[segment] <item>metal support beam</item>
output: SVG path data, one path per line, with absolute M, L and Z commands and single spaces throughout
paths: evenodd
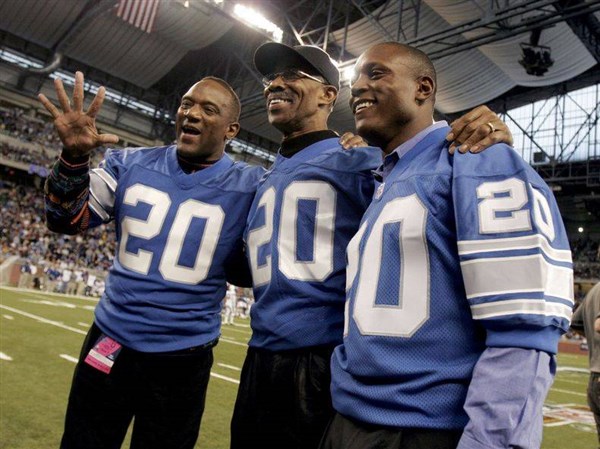
M 600 63 L 600 21 L 593 15 L 587 15 L 583 16 L 566 18 L 566 22 L 572 30 L 579 38 L 598 63 Z M 560 0 L 555 2 L 555 7 L 561 14 L 573 4 L 584 4 L 584 0 Z

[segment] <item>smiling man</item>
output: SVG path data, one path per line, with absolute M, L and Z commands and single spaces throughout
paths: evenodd
M 253 332 L 243 370 L 232 422 L 231 448 L 270 448 L 305 449 L 317 446 L 332 411 L 328 392 L 330 383 L 329 364 L 332 349 L 341 339 L 345 274 L 345 250 L 374 191 L 370 172 L 379 162 L 378 150 L 363 148 L 345 150 L 340 146 L 338 134 L 328 129 L 327 121 L 336 99 L 339 86 L 339 73 L 326 52 L 316 47 L 306 46 L 288 47 L 274 42 L 260 46 L 255 55 L 255 65 L 263 76 L 264 92 L 269 122 L 283 134 L 283 141 L 275 162 L 261 182 L 249 216 L 245 238 L 254 286 L 255 303 L 251 310 L 251 325 Z
M 340 144 L 338 134 L 328 128 L 327 122 L 336 101 L 339 89 L 339 72 L 327 53 L 317 47 L 307 46 L 290 47 L 276 43 L 266 43 L 256 51 L 254 61 L 257 69 L 263 76 L 264 94 L 269 122 L 284 135 L 275 163 L 261 181 L 249 215 L 245 239 L 253 278 L 255 302 L 251 310 L 252 335 L 243 369 L 231 427 L 231 449 L 277 448 L 294 449 L 312 449 L 317 447 L 332 411 L 330 393 L 330 359 L 333 348 L 342 340 L 346 273 L 346 246 L 357 230 L 362 216 L 372 198 L 374 187 L 371 171 L 381 163 L 380 149 L 366 147 L 344 150 Z M 488 109 L 482 123 L 494 121 L 500 130 L 494 136 L 510 140 L 506 126 Z M 483 124 L 481 138 L 488 138 L 491 130 Z M 480 128 L 474 124 L 472 131 Z
M 505 145 L 493 145 L 481 155 L 463 154 L 448 156 L 445 139 L 449 129 L 445 122 L 433 123 L 436 87 L 435 68 L 427 56 L 415 48 L 393 42 L 373 46 L 358 58 L 350 98 L 358 133 L 383 149 L 386 158 L 374 174 L 379 184 L 374 198 L 348 248 L 347 309 L 343 344 L 336 348 L 332 360 L 332 396 L 336 414 L 328 428 L 320 449 L 502 449 L 509 448 L 540 449 L 542 428 L 542 406 L 556 370 L 555 357 L 560 336 L 567 330 L 573 302 L 571 255 L 560 213 L 550 189 L 513 149 Z
M 116 221 L 118 249 L 106 283 L 106 289 L 96 308 L 94 322 L 85 340 L 73 379 L 61 449 L 119 448 L 134 417 L 131 449 L 193 448 L 197 439 L 213 357 L 212 350 L 219 338 L 221 303 L 226 291 L 226 279 L 236 283 L 234 263 L 246 261 L 242 251 L 242 231 L 258 180 L 265 170 L 233 162 L 224 152 L 225 143 L 238 133 L 239 99 L 228 84 L 217 78 L 205 78 L 193 85 L 183 97 L 176 116 L 177 145 L 150 148 L 108 149 L 99 169 L 89 170 L 89 154 L 99 145 L 119 142 L 116 135 L 98 135 L 94 121 L 104 99 L 104 88 L 100 89 L 87 112 L 83 112 L 83 74 L 77 72 L 72 106 L 59 79 L 55 85 L 62 112 L 41 94 L 40 99 L 55 120 L 55 127 L 65 147 L 47 182 L 47 227 L 57 232 L 72 234 L 112 220 Z

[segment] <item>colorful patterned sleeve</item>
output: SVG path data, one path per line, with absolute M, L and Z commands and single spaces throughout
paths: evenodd
M 88 203 L 90 178 L 89 171 L 89 157 L 74 158 L 67 155 L 63 152 L 53 167 L 46 181 L 45 188 L 46 217 L 48 229 L 54 232 L 69 234 L 76 234 L 89 228 L 90 214 Z

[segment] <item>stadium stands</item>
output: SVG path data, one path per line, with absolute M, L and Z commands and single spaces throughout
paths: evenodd
M 69 286 L 70 279 L 66 278 L 68 271 L 73 275 L 80 271 L 82 279 L 78 281 L 73 277 L 73 283 L 82 282 L 92 275 L 99 285 L 91 284 L 89 291 L 90 295 L 95 289 L 99 293 L 103 277 L 111 265 L 115 250 L 114 231 L 108 228 L 114 224 L 102 226 L 89 231 L 85 235 L 71 236 L 54 234 L 47 230 L 44 220 L 44 202 L 42 193 L 33 187 L 21 186 L 14 186 L 4 183 L 0 189 L 0 201 L 3 226 L 0 235 L 0 245 L 1 251 L 0 262 L 12 256 L 18 256 L 18 268 L 22 274 L 29 274 L 24 281 L 19 282 L 18 286 L 67 293 L 83 293 L 86 289 Z

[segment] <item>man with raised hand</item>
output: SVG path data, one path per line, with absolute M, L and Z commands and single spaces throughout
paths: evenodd
M 348 243 L 357 230 L 362 216 L 372 198 L 374 187 L 371 171 L 381 163 L 380 149 L 363 147 L 343 150 L 337 133 L 329 129 L 327 123 L 339 91 L 339 72 L 327 54 L 315 46 L 289 46 L 271 42 L 259 47 L 254 56 L 255 67 L 262 74 L 269 122 L 282 133 L 283 139 L 275 162 L 260 183 L 249 217 L 245 238 L 254 286 L 255 303 L 251 310 L 252 335 L 243 369 L 231 427 L 231 449 L 256 448 L 308 449 L 317 447 L 327 423 L 332 415 L 329 365 L 332 349 L 342 340 L 346 272 L 345 251 Z M 485 123 L 493 121 L 498 129 L 493 138 L 511 139 L 506 127 L 490 110 L 478 110 L 471 114 L 470 120 L 460 121 L 454 131 L 465 142 L 474 133 L 477 140 L 489 139 L 492 129 Z M 481 125 L 465 127 L 472 120 Z M 356 141 L 346 135 L 341 141 Z
M 114 219 L 117 233 L 117 254 L 108 276 L 105 291 L 96 308 L 94 322 L 85 340 L 73 379 L 61 449 L 119 448 L 134 417 L 131 449 L 192 449 L 197 440 L 213 358 L 212 351 L 219 339 L 221 303 L 226 291 L 226 279 L 236 283 L 236 262 L 246 263 L 242 251 L 242 231 L 258 180 L 265 170 L 232 161 L 224 152 L 226 142 L 235 137 L 239 129 L 240 104 L 237 95 L 225 81 L 211 77 L 204 78 L 192 86 L 183 97 L 176 116 L 177 144 L 163 147 L 107 150 L 101 167 L 89 171 L 89 155 L 97 146 L 118 143 L 118 136 L 97 133 L 95 120 L 104 98 L 104 88 L 100 88 L 87 111 L 83 111 L 83 74 L 76 72 L 72 106 L 59 78 L 54 84 L 62 112 L 42 94 L 40 100 L 52 116 L 64 148 L 46 183 L 47 222 L 49 228 L 57 232 L 72 234 Z
M 481 155 L 459 154 L 449 157 L 445 138 L 450 128 L 443 122 L 433 123 L 436 86 L 436 72 L 429 58 L 418 49 L 394 42 L 374 45 L 357 60 L 350 101 L 359 134 L 385 152 L 383 164 L 376 170 L 377 192 L 348 248 L 346 319 L 343 344 L 336 348 L 332 360 L 332 398 L 336 413 L 321 444 L 321 449 L 461 449 L 540 448 L 542 431 L 542 406 L 556 370 L 555 356 L 560 335 L 567 330 L 573 302 L 573 280 L 571 255 L 560 213 L 550 189 L 510 146 L 493 145 Z

